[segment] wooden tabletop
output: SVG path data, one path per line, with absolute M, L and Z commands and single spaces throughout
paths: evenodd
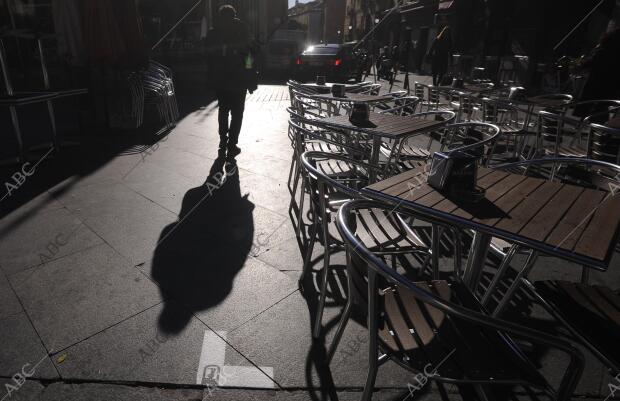
M 559 99 L 539 97 L 533 97 L 510 99 L 509 97 L 494 95 L 490 95 L 489 98 L 491 99 L 514 104 L 519 105 L 534 107 L 542 107 L 555 108 L 565 106 L 570 103 L 564 99 Z
M 620 197 L 614 193 L 591 189 L 483 168 L 479 170 L 477 185 L 487 190 L 485 199 L 475 204 L 467 204 L 445 196 L 427 184 L 423 166 L 371 185 L 363 189 L 366 196 L 384 201 L 424 213 L 447 223 L 476 230 L 579 263 L 606 270 L 617 240 L 620 223 Z
M 328 117 L 320 120 L 320 122 L 339 128 L 349 129 L 364 132 L 372 135 L 396 139 L 412 133 L 426 131 L 439 126 L 445 125 L 445 121 L 440 121 L 418 118 L 411 116 L 401 116 L 390 114 L 383 114 L 371 112 L 369 115 L 369 122 L 361 124 L 354 124 L 349 121 L 349 116 L 344 115 Z
M 488 92 L 498 89 L 494 87 L 486 85 L 476 84 L 469 84 L 465 83 L 461 88 L 457 88 L 450 86 L 440 86 L 436 88 L 443 91 L 458 92 L 469 92 L 473 94 Z
M 345 93 L 345 97 L 337 97 L 330 93 L 325 94 L 320 94 L 311 96 L 314 98 L 327 100 L 331 101 L 346 102 L 371 103 L 376 102 L 387 101 L 392 99 L 392 97 L 387 95 L 374 95 L 354 93 Z
M 315 88 L 330 88 L 335 84 L 337 84 L 344 85 L 346 90 L 346 88 L 352 88 L 357 87 L 360 85 L 358 84 L 349 84 L 337 83 L 327 82 L 323 85 L 321 85 L 314 83 L 304 83 L 300 85 Z
M 570 102 L 565 99 L 559 99 L 540 97 L 529 97 L 525 99 L 525 103 L 531 104 L 536 106 L 545 107 L 557 107 L 564 106 Z

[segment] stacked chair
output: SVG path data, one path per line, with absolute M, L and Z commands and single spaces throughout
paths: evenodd
M 172 73 L 170 69 L 161 64 L 151 60 L 147 69 L 141 73 L 142 85 L 144 96 L 144 103 L 147 105 L 154 105 L 162 122 L 164 123 L 164 130 L 169 130 L 174 127 L 179 118 L 179 113 Z M 138 97 L 143 92 L 137 91 Z M 138 116 L 141 111 L 138 109 Z

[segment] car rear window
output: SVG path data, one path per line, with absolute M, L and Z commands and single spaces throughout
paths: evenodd
M 340 48 L 338 47 L 312 47 L 314 48 L 305 49 L 307 50 L 303 53 L 306 55 L 335 55 L 339 52 Z

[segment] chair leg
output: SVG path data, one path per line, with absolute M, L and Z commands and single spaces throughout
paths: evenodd
M 586 265 L 582 266 L 581 283 L 583 285 L 587 285 L 589 284 L 590 270 Z
M 433 224 L 432 227 L 432 242 L 431 249 L 433 277 L 434 281 L 439 279 L 439 248 L 440 238 L 443 232 L 443 228 L 441 231 L 437 225 Z
M 300 200 L 298 214 L 298 225 L 300 230 L 302 230 L 303 224 L 303 209 L 305 197 L 305 192 L 307 183 L 307 179 L 306 178 L 302 176 L 302 183 L 300 191 Z
M 318 222 L 316 222 L 311 225 L 310 234 L 308 239 L 308 243 L 304 260 L 304 264 L 303 266 L 302 273 L 299 280 L 300 286 L 304 281 L 307 273 L 309 269 L 312 258 L 312 254 L 318 231 L 318 227 L 317 226 Z
M 291 162 L 295 165 L 291 165 L 291 169 L 289 175 L 289 181 L 288 185 L 289 191 L 291 195 L 291 199 L 289 205 L 289 212 L 293 210 L 296 202 L 297 187 L 299 183 L 299 179 L 301 175 L 300 166 L 294 161 Z M 292 187 L 290 183 L 291 179 L 293 182 Z M 295 157 L 292 158 L 295 159 Z
M 346 327 L 351 314 L 352 306 L 352 299 L 349 291 L 349 298 L 344 309 L 336 332 L 327 354 L 327 363 L 329 364 L 333 358 L 334 355 L 340 341 L 343 333 Z
M 454 270 L 457 277 L 460 277 L 462 272 L 462 240 L 460 232 L 458 228 L 454 228 L 453 232 L 454 234 L 454 241 L 455 245 L 454 252 Z
M 351 312 L 353 304 L 354 291 L 355 291 L 353 283 L 351 274 L 347 271 L 348 298 L 339 323 L 338 327 L 327 354 L 327 363 L 329 364 L 333 358 L 347 324 L 350 317 Z M 351 266 L 350 254 L 348 250 L 346 252 L 346 259 L 347 267 Z
M 369 365 L 366 383 L 363 392 L 362 401 L 369 401 L 371 400 L 378 370 L 378 343 L 377 336 L 378 326 L 376 308 L 377 301 L 376 280 L 376 272 L 371 269 L 368 269 L 368 295 L 369 345 L 369 355 L 368 359 Z
M 291 183 L 293 180 L 293 172 L 297 170 L 296 168 L 297 166 L 296 160 L 297 160 L 295 152 L 294 153 L 291 160 L 291 164 L 287 181 L 287 184 L 290 192 L 293 197 L 294 195 L 294 184 L 292 187 Z
M 329 276 L 330 250 L 329 231 L 328 233 L 327 222 L 324 215 L 321 223 L 323 227 L 324 254 L 323 259 L 323 274 L 320 291 L 320 296 L 315 325 L 313 333 L 313 338 L 319 338 L 322 326 L 322 317 L 326 299 L 327 287 Z

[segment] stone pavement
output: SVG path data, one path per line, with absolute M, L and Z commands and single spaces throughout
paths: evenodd
M 349 324 L 334 360 L 328 368 L 323 361 L 343 304 L 343 288 L 336 286 L 330 289 L 337 301 L 329 301 L 324 320 L 328 338 L 312 342 L 310 325 L 316 306 L 316 294 L 301 294 L 296 284 L 303 263 L 287 212 L 290 197 L 286 185 L 292 151 L 287 134 L 288 91 L 284 85 L 261 86 L 247 101 L 237 167 L 217 160 L 217 104 L 211 103 L 190 107 L 175 129 L 151 148 L 130 136 L 85 139 L 81 147 L 66 149 L 61 156 L 42 160 L 16 189 L 0 203 L 0 398 L 7 400 L 359 400 L 366 375 L 365 328 L 356 322 Z M 379 369 L 377 400 L 405 400 L 411 375 L 390 361 Z M 599 364 L 591 359 L 578 391 L 581 397 L 605 398 L 610 379 Z M 539 270 L 577 278 L 578 268 L 547 260 Z M 559 377 L 565 364 L 558 358 L 546 358 L 541 360 L 542 369 Z M 434 384 L 416 395 L 416 399 L 440 399 Z M 21 166 L 9 166 L 0 171 L 1 182 L 9 182 Z M 446 386 L 451 399 L 461 398 L 456 388 Z M 342 254 L 334 262 L 343 263 Z

